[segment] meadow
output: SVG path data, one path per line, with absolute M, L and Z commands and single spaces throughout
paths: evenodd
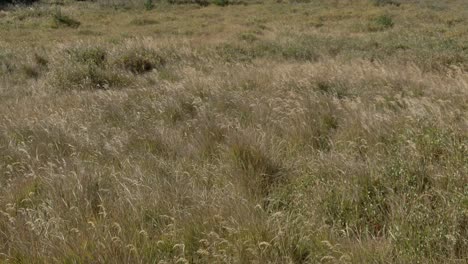
M 28 5 L 5 5 L 0 8 L 0 263 L 396 263 L 468 263 L 468 2 L 463 0 L 186 0 L 139 0 L 53 1 L 44 0 Z

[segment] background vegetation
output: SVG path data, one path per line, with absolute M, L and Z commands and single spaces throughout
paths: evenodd
M 88 1 L 39 2 L 32 5 L 7 5 L 0 13 L 0 263 L 467 263 L 468 251 L 468 2 L 461 0 L 426 1 L 366 0 L 243 2 L 217 0 L 213 2 L 100 0 Z

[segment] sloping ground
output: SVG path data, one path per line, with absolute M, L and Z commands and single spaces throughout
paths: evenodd
M 467 12 L 465 1 L 411 1 L 398 5 L 359 1 L 313 1 L 309 3 L 261 3 L 221 7 L 156 3 L 150 12 L 137 5 L 112 9 L 105 3 L 75 2 L 56 8 L 46 5 L 9 10 L 0 20 L 0 262 L 27 263 L 439 263 L 465 263 L 468 257 L 468 43 Z

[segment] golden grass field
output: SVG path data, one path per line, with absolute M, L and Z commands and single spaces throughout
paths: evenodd
M 28 6 L 7 6 L 0 10 L 0 263 L 422 263 L 468 263 L 468 2 L 463 0 L 382 0 L 238 1 L 218 0 L 206 6 L 194 3 L 135 0 L 115 0 L 48 2 L 44 1 Z

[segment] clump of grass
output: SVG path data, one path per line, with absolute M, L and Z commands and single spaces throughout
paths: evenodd
M 394 26 L 394 22 L 391 16 L 385 14 L 379 16 L 372 21 L 372 25 L 371 23 L 368 27 L 370 31 L 382 31 L 393 27 Z
M 108 89 L 111 87 L 124 86 L 129 83 L 129 80 L 123 75 L 113 71 L 104 69 L 93 65 L 88 65 L 70 64 L 54 72 L 54 76 L 51 84 L 61 90 L 83 90 L 104 89 Z
M 62 128 L 47 124 L 43 124 L 44 127 L 27 125 L 19 125 L 16 127 L 9 127 L 9 137 L 11 141 L 17 144 L 21 144 L 28 143 L 28 150 L 37 153 L 35 158 L 40 161 L 51 161 L 59 157 L 64 158 L 69 158 L 78 146 L 78 142 L 71 136 L 67 134 L 65 130 Z M 25 155 L 23 158 L 27 158 Z
M 47 71 L 48 60 L 44 57 L 35 53 L 32 57 L 28 56 L 24 61 L 20 61 L 12 54 L 4 53 L 0 55 L 0 71 L 5 77 L 9 76 L 11 77 L 18 76 L 18 74 L 23 77 L 38 79 L 41 74 Z
M 43 187 L 39 179 L 28 179 L 15 193 L 15 197 L 13 198 L 18 209 L 36 209 L 41 203 L 41 192 Z
M 260 146 L 255 142 L 251 142 L 252 138 L 234 138 L 229 146 L 229 150 L 235 165 L 239 170 L 238 179 L 242 184 L 245 191 L 250 195 L 256 198 L 264 198 L 272 191 L 274 187 L 286 180 L 285 175 L 285 170 L 279 162 Z
M 181 80 L 181 78 L 175 69 L 169 68 L 164 68 L 158 71 L 158 75 L 159 79 L 171 82 L 175 82 Z
M 378 179 L 371 179 L 365 175 L 359 176 L 363 178 L 358 180 L 360 189 L 355 198 L 347 197 L 346 193 L 339 191 L 332 190 L 328 197 L 323 200 L 323 204 L 327 217 L 326 223 L 331 225 L 338 230 L 347 230 L 354 233 L 353 235 L 384 236 L 388 230 L 388 223 L 390 215 L 390 206 L 388 197 L 389 193 L 384 184 Z
M 380 25 L 385 28 L 388 28 L 393 27 L 394 23 L 392 18 L 390 16 L 386 15 L 382 15 L 378 17 L 377 17 L 375 21 L 378 25 Z
M 34 58 L 33 58 L 35 63 L 40 66 L 43 67 L 47 67 L 49 63 L 49 60 L 43 55 L 36 53 L 34 53 Z
M 100 32 L 87 29 L 82 29 L 84 30 L 79 30 L 77 33 L 77 34 L 85 36 L 100 36 L 104 34 Z
M 134 74 L 142 74 L 153 70 L 162 68 L 166 64 L 166 60 L 161 54 L 154 50 L 149 48 L 141 47 L 136 47 L 123 51 L 123 54 L 120 54 L 116 61 L 116 65 Z
M 229 62 L 234 62 L 238 61 L 243 62 L 249 62 L 256 56 L 254 52 L 250 49 L 249 48 L 231 43 L 227 43 L 217 47 L 216 50 L 217 54 L 225 60 Z
M 395 0 L 372 0 L 372 3 L 377 6 L 385 6 L 387 5 L 400 6 L 400 2 Z
M 332 147 L 332 139 L 333 135 L 338 128 L 340 123 L 338 116 L 338 111 L 331 98 L 325 98 L 329 96 L 323 96 L 319 102 L 311 98 L 304 101 L 302 106 L 301 115 L 291 118 L 291 124 L 285 132 L 289 135 L 292 142 L 301 146 L 301 147 L 312 148 L 321 151 L 329 151 Z
M 39 18 L 46 17 L 50 16 L 51 12 L 50 9 L 40 6 L 33 6 L 35 7 L 25 8 L 20 8 L 16 9 L 14 14 L 17 19 L 21 21 L 32 18 Z
M 100 47 L 76 47 L 65 50 L 65 52 L 69 54 L 71 60 L 78 63 L 83 64 L 101 66 L 105 65 L 107 62 L 108 52 L 104 48 Z
M 242 33 L 239 35 L 239 39 L 244 41 L 249 42 L 251 43 L 256 41 L 257 39 L 258 41 L 258 38 L 256 34 L 249 32 L 244 32 L 246 33 Z
M 2 53 L 0 53 L 0 72 L 3 74 L 8 74 L 13 72 L 16 70 L 17 66 L 15 62 L 16 61 L 13 54 L 4 52 Z
M 197 115 L 197 109 L 195 105 L 192 97 L 187 94 L 175 93 L 172 97 L 165 102 L 163 110 L 163 118 L 169 123 L 175 124 L 182 121 L 186 121 L 191 119 Z
M 218 6 L 226 6 L 230 4 L 230 1 L 228 0 L 213 0 L 212 3 Z
M 268 40 L 260 41 L 254 41 L 257 37 L 250 35 L 241 35 L 240 38 L 247 41 L 248 45 L 237 43 L 229 43 L 223 44 L 217 47 L 218 53 L 225 59 L 230 62 L 235 61 L 249 62 L 256 58 L 267 58 L 284 59 L 302 61 L 317 61 L 320 57 L 319 46 L 315 38 L 302 37 L 294 38 L 294 39 L 281 42 L 277 42 Z
M 53 86 L 61 90 L 77 90 L 100 89 L 107 89 L 111 87 L 123 86 L 129 83 L 128 78 L 123 74 L 109 65 L 107 52 L 103 47 L 85 46 L 79 46 L 67 49 L 61 54 L 64 57 L 59 59 L 56 63 L 60 63 L 62 65 L 54 65 L 50 80 Z
M 168 0 L 168 3 L 173 4 L 179 5 L 188 4 L 196 4 L 200 6 L 206 6 L 210 5 L 210 1 L 208 0 Z
M 329 79 L 327 80 L 321 80 L 317 81 L 316 86 L 317 88 L 321 93 L 333 96 L 339 99 L 343 99 L 348 97 L 352 97 L 352 95 L 348 86 L 344 83 L 340 81 L 333 81 Z
M 144 5 L 146 10 L 151 10 L 155 7 L 154 6 L 153 0 L 145 0 Z
M 22 71 L 27 77 L 37 79 L 39 77 L 40 73 L 38 68 L 33 65 L 26 64 L 28 65 L 22 65 L 21 69 Z
M 135 25 L 142 26 L 146 25 L 150 25 L 159 24 L 159 21 L 151 19 L 143 18 L 134 18 L 130 23 L 130 24 Z
M 4 4 L 12 4 L 27 5 L 31 5 L 39 1 L 37 0 L 5 0 L 1 2 L 2 6 Z
M 52 85 L 62 90 L 108 89 L 112 87 L 124 86 L 128 85 L 132 79 L 136 81 L 137 76 L 151 71 L 157 69 L 163 70 L 166 63 L 165 53 L 150 48 L 138 46 L 137 47 L 130 43 L 131 47 L 120 48 L 109 52 L 105 46 L 81 45 L 64 49 L 55 62 L 49 79 Z M 174 55 L 168 54 L 169 58 Z
M 55 12 L 53 13 L 52 18 L 52 27 L 54 28 L 65 27 L 78 28 L 81 24 L 82 23 L 62 13 L 60 9 L 59 9 Z
M 316 61 L 319 57 L 318 53 L 315 47 L 313 46 L 308 46 L 305 41 L 301 43 L 289 44 L 284 45 L 281 49 L 281 55 L 286 58 L 289 58 L 297 60 L 314 61 Z

